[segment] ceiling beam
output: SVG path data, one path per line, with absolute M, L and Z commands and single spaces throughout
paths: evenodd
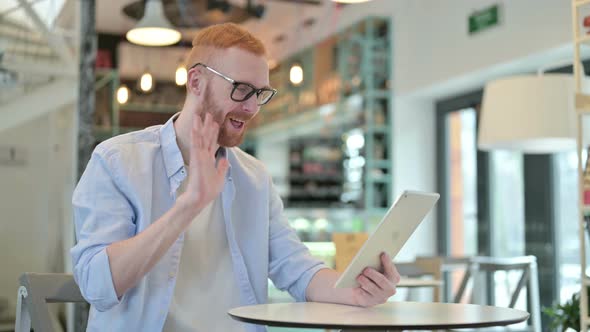
M 0 132 L 21 125 L 38 117 L 61 109 L 66 106 L 74 103 L 77 95 L 77 84 L 75 80 L 69 79 L 58 79 L 23 96 L 0 106 Z
M 27 15 L 32 21 L 34 25 L 43 35 L 47 40 L 52 49 L 58 54 L 65 66 L 75 66 L 76 61 L 75 60 L 71 49 L 63 37 L 63 36 L 53 33 L 43 21 L 37 12 L 28 1 L 24 0 L 17 0 Z

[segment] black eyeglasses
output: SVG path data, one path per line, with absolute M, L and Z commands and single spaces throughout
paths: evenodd
M 208 70 L 221 77 L 231 83 L 233 87 L 230 97 L 233 101 L 240 102 L 246 101 L 250 98 L 256 93 L 256 97 L 258 106 L 262 106 L 269 102 L 272 98 L 277 92 L 277 89 L 265 88 L 257 88 L 252 85 L 248 83 L 235 81 L 235 80 L 202 63 L 197 63 L 190 67 L 189 70 L 198 66 L 202 66 Z

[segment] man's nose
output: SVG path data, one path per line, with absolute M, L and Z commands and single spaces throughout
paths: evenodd
M 251 97 L 246 100 L 242 102 L 242 109 L 247 112 L 252 113 L 256 113 L 259 109 L 258 102 L 256 93 L 254 93 Z

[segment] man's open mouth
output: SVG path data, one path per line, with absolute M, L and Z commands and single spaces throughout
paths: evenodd
M 234 128 L 238 129 L 242 128 L 245 122 L 245 121 L 238 120 L 230 117 L 230 119 L 229 117 L 230 122 Z

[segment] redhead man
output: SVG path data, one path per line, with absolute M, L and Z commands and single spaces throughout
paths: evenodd
M 350 289 L 332 288 L 339 274 L 312 257 L 283 218 L 283 205 L 264 166 L 256 159 L 237 148 L 242 140 L 248 124 L 257 113 L 277 92 L 270 87 L 265 50 L 262 42 L 235 24 L 221 24 L 201 30 L 193 40 L 193 47 L 188 57 L 189 66 L 186 98 L 182 110 L 165 124 L 115 137 L 97 146 L 75 191 L 73 198 L 77 243 L 71 250 L 75 278 L 85 298 L 91 305 L 87 331 L 264 331 L 263 327 L 234 322 L 226 313 L 231 307 L 267 303 L 267 283 L 269 277 L 277 287 L 288 292 L 298 301 L 330 302 L 369 307 L 384 302 L 394 294 L 399 275 L 388 256 L 382 256 L 382 272 L 368 268 L 358 278 L 361 287 Z

